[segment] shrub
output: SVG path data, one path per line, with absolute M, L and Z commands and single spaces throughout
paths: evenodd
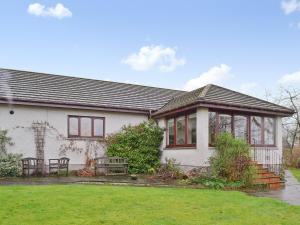
M 19 176 L 21 173 L 21 167 L 20 160 L 22 156 L 23 155 L 17 154 L 7 154 L 0 157 L 0 177 L 12 177 Z
M 182 179 L 187 177 L 184 173 L 178 166 L 175 159 L 167 159 L 166 157 L 165 161 L 166 163 L 161 165 L 156 171 L 155 170 L 154 176 L 163 180 L 169 180 Z
M 8 131 L 6 130 L 0 130 L 0 177 L 10 177 L 19 176 L 21 171 L 21 167 L 20 163 L 21 155 L 19 154 L 8 154 L 7 151 L 7 146 L 9 145 L 13 145 L 12 139 L 8 135 Z
M 212 169 L 212 174 L 216 177 L 230 181 L 241 181 L 249 185 L 252 181 L 254 173 L 254 168 L 251 164 L 250 149 L 249 145 L 244 140 L 240 139 L 235 139 L 231 134 L 227 133 L 223 133 L 218 136 L 216 140 L 216 154 L 210 158 L 210 161 Z
M 136 126 L 124 126 L 119 133 L 111 135 L 106 138 L 107 150 L 107 156 L 117 156 L 128 159 L 129 167 L 129 173 L 147 173 L 151 168 L 156 169 L 160 164 L 160 148 L 161 142 L 163 138 L 163 129 L 159 128 L 157 124 L 153 121 L 148 121 L 140 124 Z

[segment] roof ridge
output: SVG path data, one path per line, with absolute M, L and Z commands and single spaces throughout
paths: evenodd
M 45 75 L 52 76 L 62 77 L 79 79 L 84 80 L 98 81 L 110 83 L 123 84 L 133 86 L 137 86 L 142 87 L 159 89 L 166 90 L 175 91 L 184 93 L 188 93 L 186 91 L 175 89 L 159 87 L 151 86 L 136 84 L 122 82 L 112 81 L 103 80 L 92 78 L 88 78 L 80 77 L 72 75 L 73 76 L 59 74 L 53 73 L 49 73 L 32 71 L 21 69 L 12 69 L 0 67 L 0 70 L 14 71 L 17 72 L 25 72 L 29 73 Z
M 201 87 L 198 89 L 202 88 L 203 88 L 203 89 L 199 95 L 199 98 L 203 99 L 205 97 L 212 85 L 213 84 L 207 84 L 206 86 L 202 87 Z

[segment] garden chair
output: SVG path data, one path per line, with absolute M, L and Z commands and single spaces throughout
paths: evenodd
M 63 158 L 55 159 L 49 159 L 49 174 L 54 171 L 59 175 L 60 173 L 60 171 L 65 170 L 66 172 L 66 176 L 68 176 L 69 167 L 69 163 L 70 159 L 65 157 L 61 157 Z
M 21 159 L 22 165 L 22 175 L 25 176 L 29 176 L 33 174 L 37 175 L 39 174 L 43 174 L 44 165 L 44 161 L 43 159 L 39 159 L 31 157 L 29 157 Z

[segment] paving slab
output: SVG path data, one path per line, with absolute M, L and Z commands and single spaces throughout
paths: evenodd
M 264 191 L 252 193 L 250 194 L 252 195 L 260 197 L 268 197 L 278 199 L 286 202 L 292 205 L 300 205 L 300 184 L 290 171 L 286 170 L 285 173 L 285 179 L 286 181 L 285 186 L 286 187 L 281 190 L 271 191 Z

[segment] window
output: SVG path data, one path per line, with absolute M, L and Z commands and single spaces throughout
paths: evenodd
M 270 146 L 275 146 L 275 119 L 271 117 L 254 116 L 242 115 L 237 115 L 233 113 L 222 113 L 210 111 L 209 114 L 209 145 L 214 145 L 215 141 L 216 135 L 223 132 L 228 132 L 233 134 L 235 138 L 246 139 L 251 145 Z
M 186 143 L 191 144 L 196 144 L 196 137 L 197 139 L 196 134 L 196 114 L 190 114 L 192 115 L 188 115 L 188 132 L 187 136 L 188 138 L 188 142 Z
M 176 143 L 177 145 L 181 145 L 185 144 L 185 118 L 183 115 L 182 117 L 178 117 L 176 120 Z
M 243 139 L 247 140 L 248 135 L 246 134 L 248 133 L 247 130 L 248 129 L 247 122 L 247 117 L 245 116 L 234 115 L 234 134 L 235 138 Z
M 264 144 L 269 145 L 274 145 L 275 143 L 275 123 L 274 118 L 266 118 L 268 117 L 264 118 Z
M 220 114 L 219 117 L 219 132 L 222 133 L 226 133 L 224 132 L 231 133 L 232 131 L 232 119 L 231 115 L 224 114 Z
M 167 143 L 168 147 L 170 145 L 174 145 L 174 119 L 170 119 L 170 121 L 169 119 L 167 123 L 168 129 L 167 127 L 168 131 L 168 138 Z
M 104 135 L 104 121 L 101 117 L 101 119 L 97 118 L 94 118 L 94 127 L 93 125 L 94 132 L 94 136 L 98 136 L 103 137 Z
M 188 146 L 195 146 L 197 137 L 196 132 L 196 114 L 194 113 L 192 114 L 188 114 L 168 119 L 167 122 L 167 146 L 170 147 L 183 146 L 181 147 Z
M 79 118 L 75 117 L 70 117 L 69 120 L 69 136 L 79 136 Z
M 216 112 L 209 112 L 209 144 L 212 145 L 215 143 L 216 133 L 216 123 L 217 125 L 216 118 L 216 114 L 217 116 Z
M 104 118 L 100 117 L 77 116 L 69 116 L 68 119 L 68 137 L 80 137 L 87 138 L 100 137 L 104 137 Z
M 92 119 L 88 117 L 84 117 L 80 118 L 80 136 L 85 137 L 91 137 L 92 135 Z
M 257 145 L 261 145 L 262 143 L 262 117 L 254 116 L 252 116 L 251 119 L 251 144 Z

